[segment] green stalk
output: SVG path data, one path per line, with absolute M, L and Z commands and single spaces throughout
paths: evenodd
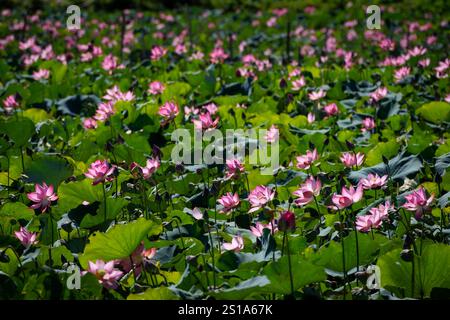
M 291 294 L 293 298 L 294 296 L 294 289 L 293 280 L 292 269 L 291 260 L 289 244 L 289 238 L 286 234 L 286 231 L 284 232 L 286 239 L 287 250 L 288 260 L 289 274 L 290 278 Z
M 106 191 L 105 184 L 103 181 L 102 185 L 104 202 L 104 221 L 106 225 L 107 217 L 107 204 Z

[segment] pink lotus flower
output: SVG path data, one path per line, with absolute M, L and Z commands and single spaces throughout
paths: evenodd
M 241 251 L 244 247 L 244 241 L 242 237 L 243 236 L 237 235 L 233 237 L 231 243 L 224 243 L 223 245 L 223 249 L 229 251 L 233 251 L 237 252 Z
M 274 125 L 272 125 L 264 137 L 267 142 L 269 143 L 273 143 L 277 141 L 279 137 L 279 129 Z
M 372 228 L 377 229 L 381 226 L 383 221 L 387 220 L 389 215 L 389 211 L 394 209 L 393 205 L 391 205 L 389 201 L 386 201 L 384 205 L 382 204 L 375 208 L 371 208 L 368 215 L 361 216 L 357 216 L 356 221 L 356 229 L 361 232 L 369 232 Z
M 336 104 L 334 103 L 332 103 L 324 107 L 325 113 L 326 111 L 327 116 L 333 116 L 339 113 L 339 110 Z
M 315 120 L 315 115 L 313 113 L 309 112 L 307 116 L 307 120 L 309 124 L 313 123 Z
M 361 130 L 362 132 L 369 131 L 375 128 L 376 126 L 374 119 L 370 117 L 366 117 L 362 122 L 363 128 L 361 128 Z
M 131 165 L 131 171 L 138 167 L 144 179 L 149 179 L 153 174 L 160 167 L 160 163 L 158 159 L 157 159 L 149 158 L 151 159 L 147 159 L 146 166 L 142 167 L 137 164 L 138 163 L 133 162 Z
M 195 52 L 190 56 L 188 60 L 192 61 L 195 60 L 199 60 L 199 61 L 203 60 L 204 56 L 204 53 L 200 51 L 197 51 Z
M 158 81 L 154 81 L 149 84 L 149 86 L 148 93 L 153 95 L 157 95 L 163 93 L 164 89 L 165 91 L 165 85 Z
M 38 242 L 36 238 L 37 238 L 37 233 L 31 232 L 30 232 L 24 227 L 20 227 L 20 230 L 15 232 L 14 232 L 17 239 L 21 242 L 23 246 L 28 248 L 29 246 L 37 244 Z
M 5 111 L 9 113 L 10 112 L 15 108 L 18 108 L 19 106 L 18 102 L 16 100 L 14 95 L 8 95 L 4 101 L 3 99 L 3 104 Z
M 109 55 L 105 56 L 102 62 L 102 67 L 104 70 L 109 72 L 109 74 L 111 74 L 113 70 L 117 69 L 120 67 L 118 63 L 118 58 L 111 54 L 107 54 Z
M 34 80 L 48 79 L 50 74 L 49 70 L 45 69 L 39 69 L 39 70 L 34 72 L 33 75 Z
M 245 169 L 242 163 L 237 159 L 229 159 L 231 160 L 226 160 L 227 171 L 226 174 L 226 179 L 236 178 L 240 177 L 238 176 L 245 171 Z
M 343 186 L 341 190 L 341 194 L 336 194 L 338 193 L 333 194 L 332 199 L 332 201 L 335 206 L 330 207 L 336 210 L 346 208 L 350 206 L 354 203 L 355 203 L 359 202 L 362 198 L 363 194 L 363 190 L 362 185 L 358 185 L 356 189 L 352 186 L 348 189 Z
M 308 94 L 308 96 L 310 100 L 315 101 L 320 99 L 326 96 L 326 91 L 325 91 L 321 89 L 320 90 L 316 92 L 312 92 Z
M 216 114 L 218 110 L 218 108 L 216 104 L 214 103 L 211 103 L 204 105 L 203 108 L 204 109 L 212 115 Z
M 381 88 L 377 88 L 370 96 L 370 100 L 373 102 L 377 102 L 381 100 L 386 96 L 388 92 L 387 88 L 383 87 L 379 87 Z
M 240 200 L 238 195 L 237 193 L 233 194 L 230 191 L 223 196 L 219 199 L 216 201 L 223 206 L 223 210 L 220 212 L 225 213 L 227 213 L 231 211 L 235 208 L 240 204 Z
M 316 148 L 312 152 L 309 150 L 307 151 L 305 155 L 300 156 L 296 157 L 297 163 L 297 168 L 302 169 L 309 169 L 313 162 L 319 159 L 319 156 Z
M 151 60 L 156 61 L 160 60 L 163 57 L 167 54 L 167 49 L 164 48 L 159 46 L 154 46 L 151 50 Z
M 295 215 L 293 212 L 289 211 L 284 211 L 281 215 L 278 221 L 278 229 L 283 232 L 291 231 L 295 231 L 296 224 L 295 219 Z
M 293 80 L 291 84 L 292 86 L 292 90 L 297 91 L 298 91 L 307 84 L 306 83 L 306 82 L 303 76 L 296 80 Z
M 91 118 L 87 118 L 83 120 L 83 127 L 86 129 L 93 129 L 97 128 L 97 123 L 95 119 Z
M 297 196 L 298 198 L 294 200 L 294 203 L 299 206 L 303 206 L 306 205 L 311 202 L 314 198 L 314 197 L 319 195 L 320 194 L 321 186 L 321 181 L 318 179 L 314 179 L 314 177 L 310 176 L 301 186 L 299 189 L 293 192 L 293 195 Z
M 378 174 L 374 174 L 376 175 L 370 173 L 367 177 L 360 180 L 360 182 L 364 189 L 372 189 L 384 187 L 387 182 L 388 176 L 389 175 L 385 175 L 381 177 Z
M 430 210 L 430 206 L 434 199 L 434 193 L 428 199 L 425 190 L 422 186 L 420 188 L 414 191 L 410 194 L 405 196 L 406 201 L 402 207 L 409 211 L 415 211 L 415 215 L 417 219 L 421 218 L 423 214 Z
M 262 237 L 263 235 L 264 229 L 269 229 L 273 235 L 277 230 L 277 228 L 274 224 L 273 227 L 273 231 L 272 228 L 272 223 L 263 224 L 259 222 L 256 222 L 255 228 L 254 226 L 250 226 L 250 229 L 253 235 L 254 235 L 257 237 Z
M 95 162 L 91 164 L 89 169 L 87 173 L 85 173 L 85 176 L 94 180 L 92 184 L 92 185 L 96 185 L 100 183 L 104 183 L 106 181 L 110 181 L 114 179 L 113 174 L 115 170 L 116 166 L 110 166 L 110 165 L 106 160 L 102 161 L 100 160 L 96 160 Z
M 430 64 L 430 59 L 428 58 L 424 59 L 423 59 L 419 61 L 418 60 L 418 65 L 423 68 L 425 68 L 429 66 Z
M 177 105 L 173 102 L 165 102 L 159 109 L 158 114 L 164 118 L 164 122 L 162 123 L 166 123 L 171 121 L 179 114 L 179 110 Z
M 255 189 L 250 192 L 248 199 L 250 203 L 252 208 L 249 211 L 249 213 L 255 212 L 265 206 L 266 204 L 274 199 L 275 193 L 273 190 L 267 187 L 263 186 L 257 186 Z
M 223 63 L 225 59 L 227 59 L 229 55 L 225 53 L 222 47 L 216 47 L 210 54 L 210 62 L 214 64 Z
M 396 80 L 396 82 L 399 82 L 405 78 L 409 75 L 411 70 L 410 69 L 409 67 L 403 67 L 395 71 L 394 76 L 394 77 Z
M 340 158 L 345 167 L 361 166 L 364 161 L 365 155 L 359 152 L 357 154 L 350 152 L 346 152 L 342 154 Z
M 123 276 L 123 272 L 119 270 L 114 268 L 114 261 L 111 261 L 105 264 L 105 262 L 101 260 L 96 260 L 96 262 L 89 261 L 88 266 L 87 272 L 93 274 L 104 287 L 108 289 L 117 289 L 118 285 L 117 281 Z M 86 274 L 86 272 L 83 273 Z
M 203 218 L 203 214 L 199 208 L 195 207 L 192 211 L 192 216 L 197 220 L 202 220 Z
M 197 120 L 193 119 L 192 121 L 196 129 L 201 130 L 209 130 L 213 129 L 217 127 L 219 121 L 219 117 L 218 117 L 213 121 L 210 112 L 204 113 L 199 115 L 199 120 Z
M 150 262 L 154 257 L 156 253 L 156 248 L 145 249 L 143 241 L 132 253 L 130 257 L 125 258 L 119 261 L 119 263 L 123 270 L 127 273 L 134 269 L 134 272 L 137 276 L 141 274 L 144 264 Z
M 45 182 L 41 185 L 35 183 L 35 191 L 27 194 L 28 199 L 35 203 L 30 208 L 35 209 L 41 208 L 41 212 L 44 212 L 51 207 L 51 202 L 58 200 L 58 196 L 54 193 L 54 189 L 53 185 L 48 186 Z
M 115 114 L 115 110 L 111 101 L 107 101 L 109 102 L 101 103 L 100 103 L 96 111 L 96 114 L 94 115 L 94 119 L 98 121 L 103 121 L 101 122 L 108 120 L 111 116 Z
M 124 92 L 120 91 L 120 90 L 117 85 L 116 85 L 111 88 L 106 90 L 106 95 L 102 97 L 104 98 L 102 99 L 108 100 L 114 103 L 118 101 L 131 101 L 135 99 L 135 98 L 134 94 L 130 91 Z

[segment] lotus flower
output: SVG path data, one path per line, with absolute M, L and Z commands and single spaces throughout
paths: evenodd
M 88 267 L 87 272 L 93 274 L 104 287 L 108 289 L 117 289 L 118 285 L 117 281 L 123 276 L 123 272 L 119 270 L 114 268 L 114 261 L 111 261 L 105 264 L 105 262 L 101 260 L 96 260 L 95 264 L 91 261 L 88 262 Z
M 153 95 L 157 95 L 163 93 L 164 89 L 165 91 L 165 85 L 158 81 L 154 81 L 149 84 L 149 86 L 148 93 Z
M 54 189 L 53 185 L 48 186 L 45 182 L 41 185 L 37 184 L 35 186 L 35 192 L 29 193 L 27 195 L 28 199 L 36 203 L 31 206 L 32 209 L 36 209 L 40 208 L 42 213 L 46 211 L 50 208 L 52 202 L 58 200 L 58 196 L 54 193 Z
M 39 70 L 34 72 L 33 75 L 34 80 L 48 79 L 50 74 L 49 70 L 45 69 L 39 69 Z
M 219 120 L 218 116 L 213 122 L 210 112 L 207 112 L 200 115 L 199 116 L 199 120 L 192 120 L 196 129 L 201 130 L 209 130 L 213 129 L 217 127 Z
M 245 171 L 245 169 L 242 163 L 237 159 L 229 159 L 231 160 L 226 160 L 227 171 L 226 174 L 226 179 L 236 178 L 240 177 L 238 176 Z
M 388 176 L 389 175 L 385 175 L 381 177 L 377 174 L 373 174 L 369 173 L 367 177 L 360 180 L 360 182 L 362 185 L 364 189 L 372 189 L 384 187 L 387 182 Z
M 387 88 L 383 87 L 379 87 L 381 88 L 377 88 L 370 96 L 370 100 L 373 102 L 377 102 L 381 100 L 386 96 L 388 92 Z
M 37 233 L 31 232 L 30 232 L 24 227 L 20 227 L 20 230 L 15 232 L 14 232 L 16 237 L 22 244 L 24 246 L 28 248 L 30 246 L 38 243 L 37 239 Z
M 115 114 L 115 112 L 112 101 L 109 101 L 105 103 L 100 103 L 98 107 L 95 116 L 94 114 L 94 119 L 98 121 L 106 121 L 110 117 Z
M 263 224 L 259 222 L 256 222 L 255 226 L 250 226 L 250 229 L 253 235 L 254 235 L 257 237 L 262 237 L 264 229 L 268 229 L 270 230 L 272 234 L 277 231 L 277 227 L 274 225 L 272 231 L 272 223 Z
M 297 162 L 297 168 L 302 169 L 309 169 L 313 162 L 319 159 L 319 156 L 316 148 L 312 152 L 309 150 L 307 151 L 305 155 L 299 156 L 296 158 Z
M 114 179 L 113 174 L 115 170 L 116 166 L 110 166 L 110 165 L 106 160 L 102 161 L 100 160 L 96 160 L 95 162 L 91 164 L 89 169 L 87 173 L 85 173 L 85 176 L 94 180 L 92 184 L 96 185 L 100 183 L 104 183 L 106 181 L 110 181 Z
M 321 89 L 320 90 L 316 92 L 312 92 L 308 94 L 308 96 L 311 101 L 315 101 L 320 99 L 326 96 L 326 91 L 325 91 Z
M 391 205 L 389 201 L 386 201 L 384 205 L 382 204 L 375 208 L 371 208 L 368 215 L 357 216 L 356 223 L 356 229 L 361 232 L 369 232 L 373 228 L 377 229 L 381 226 L 383 221 L 388 219 L 389 210 L 393 210 L 393 205 Z
M 161 58 L 167 54 L 167 49 L 164 48 L 159 46 L 156 46 L 151 49 L 151 60 L 156 61 L 160 60 Z
M 422 186 L 420 188 L 414 191 L 410 194 L 405 196 L 406 201 L 403 205 L 403 209 L 404 208 L 409 211 L 415 211 L 415 215 L 417 219 L 421 218 L 423 214 L 430 210 L 430 206 L 434 199 L 434 193 L 429 197 L 427 197 L 425 190 Z
M 361 128 L 361 130 L 362 132 L 369 131 L 375 128 L 376 127 L 374 119 L 370 117 L 366 117 L 362 122 L 363 128 Z
M 164 118 L 164 123 L 170 122 L 171 121 L 179 114 L 179 110 L 177 105 L 173 102 L 167 102 L 159 108 L 158 114 Z
M 83 127 L 86 129 L 93 129 L 97 128 L 97 123 L 95 119 L 91 118 L 87 118 L 83 120 Z
M 250 203 L 252 208 L 248 212 L 251 213 L 260 209 L 266 205 L 266 204 L 274 199 L 275 193 L 273 190 L 267 187 L 263 186 L 257 186 L 255 189 L 250 192 L 248 199 Z
M 329 116 L 333 116 L 339 113 L 339 110 L 336 104 L 335 103 L 331 103 L 331 104 L 325 106 L 324 109 L 328 117 Z
M 278 229 L 283 232 L 292 231 L 294 231 L 296 226 L 294 213 L 290 211 L 286 211 L 281 214 L 281 215 L 278 221 Z
M 15 108 L 19 107 L 19 105 L 17 101 L 16 100 L 14 95 L 10 95 L 6 97 L 6 98 L 3 102 L 3 104 L 5 111 L 10 112 Z
M 231 243 L 224 243 L 223 245 L 223 249 L 229 251 L 233 251 L 237 252 L 241 251 L 244 247 L 244 241 L 242 237 L 243 236 L 238 235 L 233 237 Z
M 342 154 L 340 158 L 345 167 L 361 166 L 364 161 L 365 155 L 359 152 L 357 154 L 348 152 L 346 152 Z
M 303 206 L 306 205 L 312 201 L 313 201 L 314 197 L 319 195 L 320 193 L 321 187 L 321 183 L 319 179 L 315 179 L 311 176 L 303 183 L 299 189 L 293 192 L 293 195 L 297 196 L 298 198 L 294 200 L 294 203 L 299 206 Z
M 218 47 L 217 48 L 213 48 L 215 49 L 210 53 L 210 59 L 211 63 L 216 64 L 225 62 L 223 61 L 228 58 L 228 54 L 225 53 L 223 49 L 224 48 Z
M 274 125 L 272 125 L 264 137 L 267 142 L 269 143 L 273 143 L 277 141 L 279 137 L 279 132 L 278 128 Z
M 240 201 L 239 197 L 237 193 L 233 194 L 230 192 L 229 192 L 223 196 L 219 199 L 216 201 L 223 206 L 223 210 L 222 211 L 223 213 L 227 213 L 231 211 L 239 205 Z
M 332 201 L 335 206 L 331 206 L 331 208 L 336 210 L 346 208 L 350 206 L 354 203 L 359 202 L 362 198 L 363 194 L 363 190 L 362 185 L 358 185 L 356 189 L 352 186 L 348 189 L 343 186 L 341 190 L 341 194 L 336 194 L 338 193 L 333 194 L 332 199 Z

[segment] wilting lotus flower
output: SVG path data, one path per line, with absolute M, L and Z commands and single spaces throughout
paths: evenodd
M 375 128 L 376 126 L 373 118 L 369 117 L 366 117 L 362 122 L 363 128 L 361 128 L 361 130 L 362 132 L 369 131 Z
M 164 89 L 165 91 L 165 85 L 158 81 L 154 81 L 149 84 L 149 86 L 148 93 L 153 95 L 157 95 L 163 93 Z
M 334 103 L 332 103 L 324 107 L 325 113 L 326 111 L 327 116 L 333 116 L 339 113 L 339 110 L 336 104 Z
M 54 193 L 54 189 L 53 185 L 48 186 L 45 182 L 41 185 L 37 184 L 35 186 L 35 191 L 27 194 L 28 199 L 36 203 L 31 206 L 32 209 L 36 209 L 40 208 L 41 212 L 45 212 L 51 206 L 51 202 L 58 200 L 58 196 Z
M 92 184 L 95 185 L 102 183 L 106 181 L 110 181 L 114 179 L 113 174 L 115 170 L 116 166 L 110 166 L 110 165 L 106 160 L 102 161 L 100 160 L 96 160 L 95 162 L 91 164 L 89 169 L 87 173 L 85 173 L 85 176 L 94 180 Z
M 377 88 L 370 96 L 370 100 L 373 102 L 377 102 L 381 100 L 386 96 L 388 92 L 387 88 L 383 87 L 379 87 L 381 88 Z
M 94 115 L 94 119 L 98 121 L 106 121 L 110 117 L 115 114 L 115 109 L 114 111 L 113 103 L 110 101 L 109 101 L 105 103 L 100 103 L 96 111 L 96 114 Z
M 303 206 L 313 201 L 314 197 L 319 195 L 320 193 L 321 187 L 321 183 L 319 179 L 315 179 L 311 176 L 303 183 L 299 189 L 293 192 L 293 195 L 297 196 L 298 198 L 294 200 L 294 203 L 299 206 Z
M 83 120 L 83 127 L 86 129 L 93 129 L 97 128 L 97 123 L 95 119 L 91 118 L 87 118 Z
M 19 107 L 19 105 L 17 101 L 16 100 L 14 95 L 9 95 L 3 102 L 3 104 L 5 111 L 10 112 L 15 108 Z
M 251 226 L 250 225 L 250 229 L 253 235 L 254 235 L 257 237 L 262 237 L 264 229 L 268 229 L 270 230 L 272 234 L 277 231 L 277 228 L 274 223 L 272 231 L 272 223 L 263 224 L 257 221 L 255 227 Z
M 227 213 L 231 211 L 239 205 L 240 201 L 238 194 L 236 192 L 234 195 L 230 192 L 229 192 L 223 196 L 219 199 L 216 201 L 223 206 L 223 210 L 222 211 L 223 213 Z
M 315 120 L 315 115 L 313 113 L 309 112 L 307 116 L 307 120 L 309 124 L 313 123 Z
M 360 182 L 364 189 L 374 189 L 382 187 L 386 184 L 388 177 L 388 175 L 384 175 L 381 177 L 377 174 L 373 174 L 369 173 L 367 177 L 360 180 Z
M 231 160 L 226 160 L 227 171 L 226 174 L 226 179 L 235 178 L 239 177 L 240 173 L 244 172 L 246 170 L 245 169 L 242 163 L 237 159 L 229 159 Z
M 179 111 L 178 106 L 173 102 L 165 102 L 159 109 L 158 114 L 164 118 L 164 123 L 170 122 L 172 120 L 178 115 Z
M 164 56 L 166 55 L 167 51 L 168 50 L 164 48 L 159 46 L 156 46 L 151 49 L 151 60 L 155 61 L 159 60 Z
M 294 213 L 290 211 L 286 211 L 281 214 L 281 215 L 278 221 L 278 229 L 283 232 L 292 231 L 294 231 L 296 226 Z
M 267 142 L 269 143 L 273 143 L 277 141 L 279 137 L 279 132 L 278 128 L 274 125 L 272 125 L 264 137 Z
M 333 202 L 335 206 L 331 206 L 331 208 L 336 209 L 334 210 L 346 208 L 350 206 L 354 203 L 359 202 L 362 198 L 363 194 L 363 190 L 362 185 L 359 184 L 356 189 L 352 186 L 348 189 L 343 186 L 340 194 L 335 193 L 332 197 L 332 202 Z
M 400 82 L 402 80 L 410 74 L 410 68 L 408 67 L 401 67 L 400 69 L 396 70 L 394 74 L 394 78 L 396 79 L 396 82 Z
M 342 154 L 340 158 L 345 167 L 361 166 L 364 161 L 365 155 L 359 152 L 357 154 L 348 152 L 346 152 Z
M 325 91 L 321 89 L 320 90 L 316 92 L 312 92 L 308 94 L 308 96 L 310 100 L 315 101 L 320 99 L 326 96 L 326 91 Z
M 22 244 L 24 246 L 28 248 L 30 246 L 38 243 L 37 239 L 37 233 L 31 232 L 30 232 L 24 227 L 20 227 L 20 230 L 15 232 L 14 232 L 16 237 Z
M 204 113 L 199 115 L 199 120 L 197 120 L 193 119 L 192 121 L 196 129 L 201 130 L 209 130 L 213 129 L 217 127 L 219 121 L 219 117 L 218 117 L 213 121 L 210 112 Z
M 316 148 L 312 152 L 309 150 L 307 151 L 305 155 L 300 156 L 296 157 L 297 161 L 297 168 L 302 169 L 309 169 L 313 162 L 319 159 L 319 156 Z
M 250 203 L 252 208 L 249 211 L 249 213 L 256 211 L 265 206 L 268 202 L 272 201 L 275 195 L 275 192 L 271 189 L 267 187 L 263 186 L 257 186 L 255 189 L 250 192 L 248 199 Z
M 223 245 L 223 249 L 229 251 L 233 251 L 237 252 L 241 251 L 244 247 L 244 241 L 242 237 L 243 236 L 237 235 L 233 237 L 231 243 L 224 243 Z
M 421 218 L 423 214 L 430 210 L 430 206 L 434 199 L 434 194 L 427 198 L 425 190 L 422 186 L 420 188 L 414 191 L 410 194 L 405 196 L 406 201 L 407 202 L 403 204 L 403 208 L 409 211 L 415 211 L 415 215 L 417 219 Z
M 96 262 L 89 261 L 88 268 L 87 272 L 93 274 L 104 287 L 108 289 L 117 289 L 118 285 L 117 281 L 123 276 L 123 272 L 119 270 L 114 268 L 114 260 L 109 262 L 105 264 L 105 262 L 101 260 L 96 260 Z M 83 275 L 87 273 L 84 271 Z
M 39 70 L 34 72 L 33 75 L 34 80 L 48 79 L 50 74 L 49 70 L 45 69 L 39 69 Z

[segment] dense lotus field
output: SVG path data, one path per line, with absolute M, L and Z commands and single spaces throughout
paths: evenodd
M 103 12 L 82 8 L 80 29 L 67 29 L 65 8 L 50 8 L 25 14 L 18 9 L 3 9 L 0 14 L 0 299 L 327 299 L 346 300 L 367 299 L 450 298 L 450 145 L 449 28 L 445 13 L 434 8 L 407 16 L 407 4 L 381 6 L 381 29 L 367 29 L 365 6 L 351 3 L 341 8 L 318 4 L 247 10 L 210 10 L 193 7 L 149 12 L 132 10 Z M 243 157 L 225 157 L 220 164 L 197 159 L 175 160 L 172 152 L 178 145 L 172 134 L 179 129 L 203 133 L 224 133 L 231 129 L 265 129 L 265 135 L 236 144 L 246 151 Z M 249 161 L 253 154 L 265 149 L 278 164 L 269 168 L 269 162 Z M 198 147 L 204 151 L 211 142 L 203 140 Z

